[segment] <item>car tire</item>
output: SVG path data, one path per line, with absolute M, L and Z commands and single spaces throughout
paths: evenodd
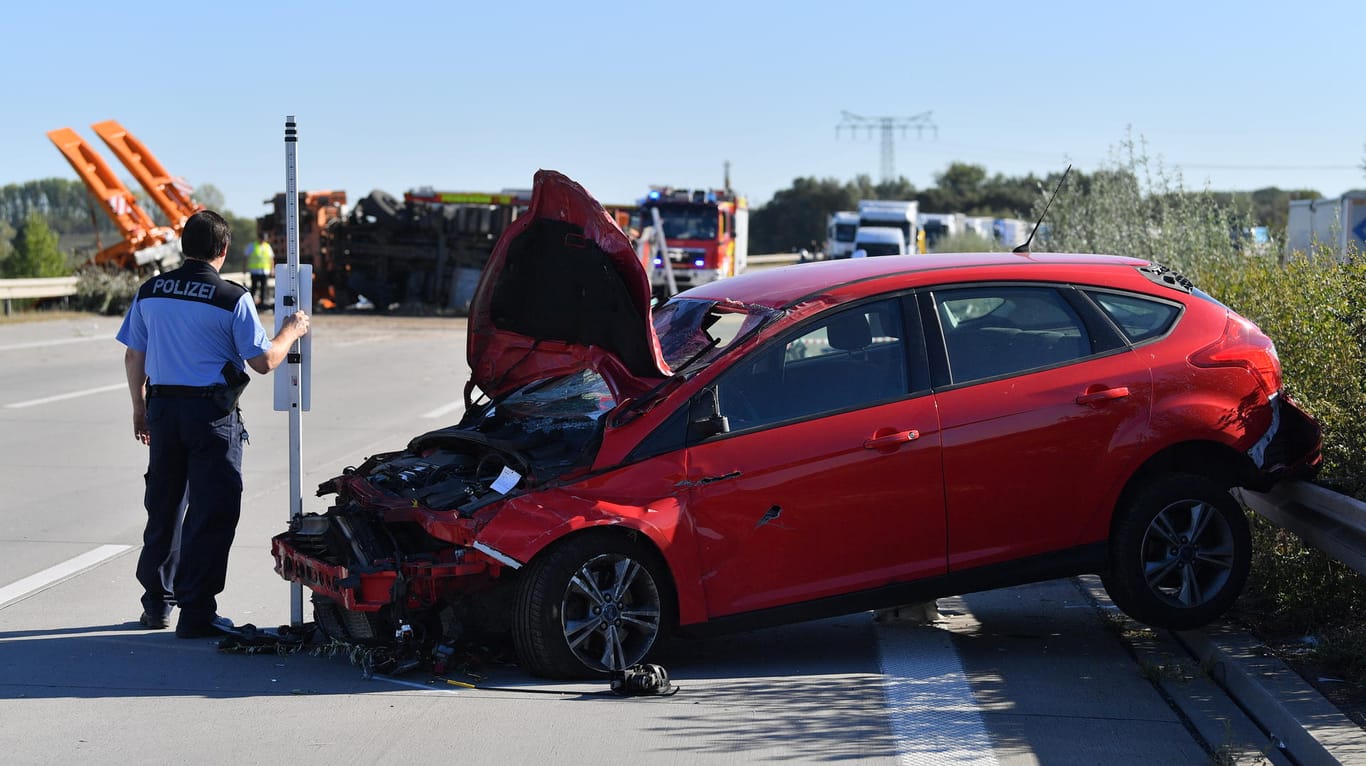
M 1206 477 L 1189 474 L 1169 474 L 1152 479 L 1120 506 L 1111 532 L 1109 569 L 1101 578 L 1113 602 L 1128 615 L 1151 626 L 1172 629 L 1188 629 L 1210 623 L 1234 604 L 1246 581 L 1251 561 L 1251 538 L 1246 516 L 1223 485 Z
M 591 532 L 572 537 L 534 559 L 520 578 L 513 622 L 514 646 L 523 668 L 535 675 L 550 678 L 576 678 L 599 677 L 641 662 L 664 639 L 672 612 L 672 593 L 658 557 L 650 548 L 622 535 Z

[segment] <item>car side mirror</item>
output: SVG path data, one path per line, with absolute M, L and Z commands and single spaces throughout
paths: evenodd
M 730 429 L 728 419 L 720 414 L 717 393 L 714 387 L 705 388 L 692 402 L 689 415 L 688 438 L 689 443 L 698 442 L 719 434 L 728 433 Z

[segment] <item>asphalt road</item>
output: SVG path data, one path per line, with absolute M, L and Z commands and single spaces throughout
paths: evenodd
M 132 576 L 143 522 L 141 499 L 146 449 L 134 440 L 114 318 L 86 319 L 0 324 L 0 752 L 8 763 L 310 763 L 433 762 L 496 763 L 861 761 L 895 763 L 1204 764 L 1223 754 L 1237 762 L 1287 762 L 1273 743 L 1163 635 L 1135 629 L 1112 611 L 1091 579 L 1064 580 L 940 601 L 943 619 L 930 627 L 907 622 L 876 623 L 870 613 L 700 642 L 674 642 L 661 658 L 682 691 L 670 698 L 624 699 L 605 695 L 603 684 L 547 684 L 510 665 L 483 666 L 484 677 L 451 676 L 498 690 L 457 688 L 422 674 L 367 678 L 344 656 L 226 654 L 208 640 L 187 641 L 137 627 L 139 589 Z M 312 411 L 304 415 L 304 510 L 324 510 L 311 488 L 371 454 L 400 447 L 415 434 L 455 422 L 465 378 L 465 320 L 332 315 L 315 317 Z M 272 410 L 272 381 L 255 377 L 242 404 L 249 432 L 244 510 L 219 611 L 239 622 L 273 627 L 289 620 L 289 587 L 273 573 L 268 539 L 285 528 L 288 512 L 287 416 Z

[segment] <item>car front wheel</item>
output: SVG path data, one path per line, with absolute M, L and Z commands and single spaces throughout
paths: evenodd
M 515 648 L 523 667 L 535 675 L 554 678 L 574 678 L 598 676 L 637 664 L 664 638 L 671 601 L 661 562 L 651 549 L 620 535 L 589 533 L 571 538 L 532 561 L 520 580 L 513 630 Z
M 1206 624 L 1230 609 L 1245 584 L 1251 561 L 1251 539 L 1245 514 L 1223 486 L 1203 476 L 1172 473 L 1149 482 L 1118 509 L 1110 544 L 1110 567 L 1102 579 L 1113 602 L 1129 616 L 1152 626 L 1173 629 L 1187 629 Z

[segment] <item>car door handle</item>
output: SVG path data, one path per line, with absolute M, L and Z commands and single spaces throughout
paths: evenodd
M 876 449 L 890 447 L 909 442 L 918 439 L 920 435 L 916 430 L 903 431 L 876 436 L 865 441 L 863 445 L 865 449 Z
M 1122 387 L 1107 388 L 1096 390 L 1088 389 L 1087 393 L 1081 395 L 1076 398 L 1076 403 L 1084 405 L 1089 404 L 1126 397 L 1130 395 L 1130 391 L 1128 387 Z

